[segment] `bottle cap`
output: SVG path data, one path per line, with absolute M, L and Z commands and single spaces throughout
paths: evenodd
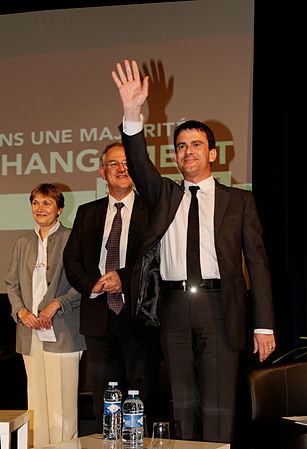
M 118 382 L 109 382 L 108 385 L 111 386 L 117 386 L 118 384 Z
M 139 390 L 129 390 L 128 393 L 128 395 L 139 395 Z

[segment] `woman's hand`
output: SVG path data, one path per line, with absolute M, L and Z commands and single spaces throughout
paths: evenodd
M 29 312 L 25 309 L 23 309 L 18 312 L 18 318 L 20 319 L 24 326 L 25 326 L 29 328 L 38 330 L 41 329 L 41 325 L 38 319 L 33 313 Z
M 41 328 L 50 329 L 52 325 L 52 319 L 55 314 L 60 307 L 60 304 L 56 301 L 54 299 L 54 301 L 44 308 L 39 314 L 39 322 L 41 326 Z

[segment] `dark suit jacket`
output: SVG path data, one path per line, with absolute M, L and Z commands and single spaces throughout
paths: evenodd
M 254 305 L 254 328 L 261 328 L 274 329 L 274 321 L 270 277 L 266 254 L 262 239 L 262 228 L 257 214 L 255 202 L 251 192 L 224 186 L 216 182 L 215 197 L 214 228 L 216 252 L 221 276 L 222 295 L 225 325 L 229 342 L 234 349 L 241 349 L 245 346 L 247 288 L 242 269 L 242 253 L 243 251 L 251 282 L 251 295 Z M 134 294 L 143 293 L 148 296 L 148 285 L 152 282 L 145 279 L 150 279 L 150 271 L 149 266 L 151 261 L 155 262 L 155 277 L 159 263 L 159 252 L 155 246 L 162 238 L 174 218 L 184 193 L 181 186 L 169 179 L 161 176 L 151 162 L 146 151 L 146 143 L 143 132 L 131 136 L 122 134 L 130 175 L 134 181 L 137 189 L 153 212 L 154 220 L 151 225 L 152 232 L 152 238 L 148 239 L 142 249 L 141 256 L 135 267 L 134 278 Z M 143 298 L 138 298 L 136 313 L 140 310 Z M 149 277 L 143 273 L 148 269 Z
M 105 334 L 107 323 L 107 310 L 106 295 L 101 295 L 94 299 L 90 299 L 92 289 L 96 282 L 101 276 L 99 268 L 100 253 L 108 204 L 108 196 L 101 199 L 82 205 L 78 209 L 72 230 L 64 252 L 64 265 L 69 282 L 81 293 L 80 324 L 80 332 L 85 335 L 92 336 L 101 336 Z M 121 280 L 127 306 L 131 307 L 130 300 L 131 272 L 141 245 L 142 240 L 148 228 L 148 210 L 142 199 L 136 194 L 130 222 L 125 268 L 117 270 Z

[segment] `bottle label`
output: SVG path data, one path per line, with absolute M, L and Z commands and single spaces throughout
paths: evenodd
M 124 428 L 143 427 L 143 414 L 141 413 L 137 414 L 123 414 L 123 426 Z
M 105 401 L 104 406 L 104 412 L 108 414 L 117 414 L 121 412 L 121 402 L 109 402 Z

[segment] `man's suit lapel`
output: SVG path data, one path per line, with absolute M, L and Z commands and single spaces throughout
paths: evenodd
M 215 241 L 217 241 L 217 239 L 223 219 L 224 216 L 228 206 L 230 198 L 230 191 L 227 187 L 220 184 L 215 180 L 215 198 L 214 221 L 214 227 Z
M 94 218 L 95 222 L 95 229 L 93 237 L 96 242 L 95 247 L 95 264 L 99 264 L 101 248 L 103 236 L 106 217 L 108 205 L 108 197 L 104 197 L 98 205 Z
M 135 258 L 134 248 L 138 247 L 137 241 L 141 239 L 144 230 L 142 229 L 144 225 L 144 205 L 139 196 L 136 193 L 131 216 L 129 229 L 127 246 L 126 261 L 127 263 L 131 256 Z

